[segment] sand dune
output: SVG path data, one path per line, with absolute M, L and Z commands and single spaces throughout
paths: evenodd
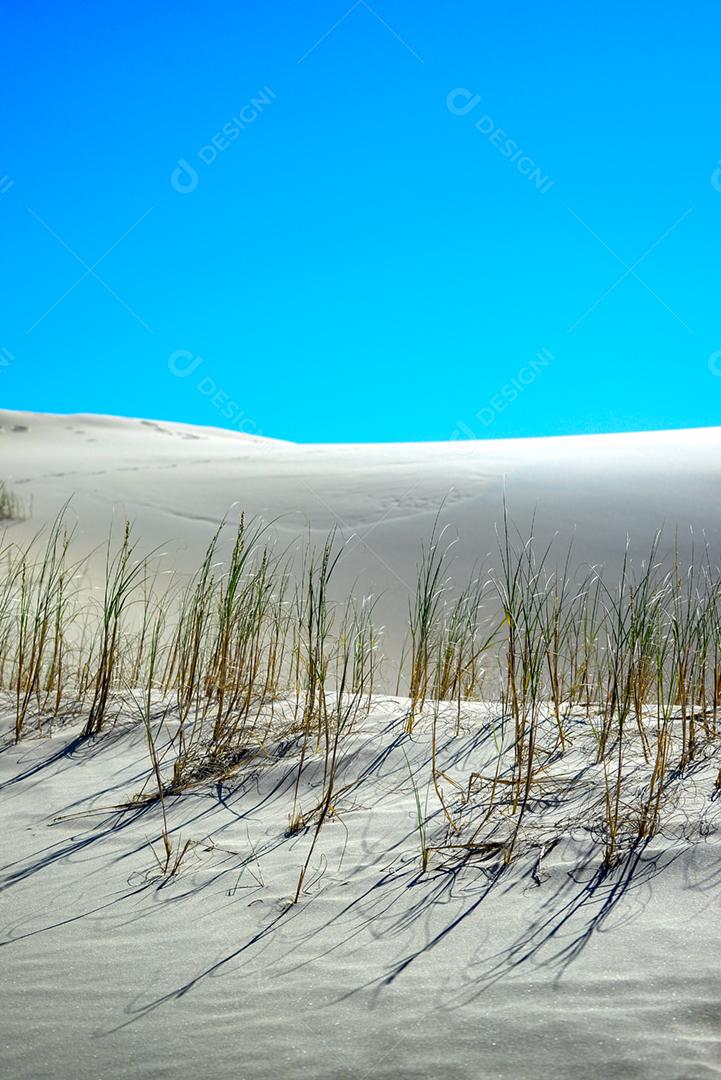
M 718 957 L 721 814 L 717 701 L 702 716 L 695 753 L 685 757 L 687 717 L 663 728 L 651 696 L 640 714 L 601 753 L 598 716 L 581 698 L 563 715 L 564 736 L 543 700 L 532 748 L 527 723 L 492 701 L 429 702 L 409 726 L 409 700 L 373 694 L 329 755 L 330 724 L 311 730 L 290 682 L 245 706 L 253 721 L 222 758 L 202 726 L 219 700 L 199 676 L 201 720 L 193 720 L 203 767 L 175 785 L 173 763 L 186 750 L 178 687 L 148 695 L 119 679 L 103 731 L 85 732 L 89 695 L 55 715 L 38 697 L 18 743 L 14 741 L 18 704 L 10 659 L 0 700 L 0 805 L 5 839 L 0 867 L 0 1035 L 4 1073 L 18 1080 L 155 1080 L 166 1077 L 326 1080 L 472 1080 L 574 1080 L 579 1077 L 699 1080 L 721 1076 Z M 441 505 L 459 581 L 495 547 L 504 494 L 513 520 L 545 542 L 558 533 L 559 560 L 574 536 L 572 570 L 599 563 L 618 573 L 628 533 L 639 559 L 663 525 L 662 556 L 709 544 L 716 561 L 721 549 L 721 429 L 443 444 L 336 446 L 298 445 L 172 422 L 0 412 L 0 477 L 33 506 L 29 520 L 8 523 L 8 535 L 24 540 L 51 521 L 66 501 L 97 585 L 109 524 L 133 520 L 145 551 L 159 546 L 181 574 L 195 570 L 218 523 L 242 511 L 270 521 L 279 546 L 337 529 L 347 545 L 335 584 L 336 593 L 380 591 L 385 653 L 396 661 L 400 653 L 420 545 L 427 540 Z M 615 790 L 622 838 L 606 866 L 601 862 Z M 643 829 L 656 775 L 664 777 L 662 825 Z M 715 639 L 705 639 L 700 687 L 715 675 Z M 161 864 L 164 841 L 183 859 L 175 876 Z M 528 761 L 527 805 L 511 797 Z
M 721 428 L 552 438 L 379 445 L 303 445 L 176 423 L 91 416 L 62 416 L 0 411 L 0 478 L 8 479 L 19 494 L 32 498 L 32 519 L 13 527 L 18 536 L 29 536 L 71 497 L 80 546 L 87 552 L 103 543 L 111 520 L 133 519 L 146 549 L 162 548 L 181 571 L 195 570 L 215 526 L 240 510 L 272 521 L 281 545 L 309 533 L 318 540 L 333 527 L 347 543 L 335 584 L 339 596 L 353 588 L 383 595 L 378 608 L 388 654 L 397 654 L 405 631 L 408 596 L 413 587 L 420 544 L 428 538 L 441 503 L 449 539 L 457 534 L 453 571 L 459 580 L 466 580 L 475 564 L 497 550 L 495 527 L 500 520 L 504 491 L 512 520 L 526 532 L 535 513 L 535 534 L 544 544 L 556 534 L 559 560 L 574 537 L 573 566 L 604 564 L 617 575 L 628 534 L 636 557 L 645 555 L 655 530 L 664 527 L 663 554 L 671 554 L 677 529 L 682 558 L 689 559 L 693 532 L 698 547 L 706 540 L 717 550 L 721 544 Z M 101 572 L 101 553 L 94 564 Z
M 422 875 L 411 773 L 426 777 L 430 763 L 429 725 L 421 723 L 412 738 L 403 735 L 404 701 L 380 698 L 340 761 L 343 796 L 336 818 L 325 827 L 300 905 L 288 905 L 310 838 L 286 833 L 298 754 L 270 755 L 227 783 L 197 788 L 168 803 L 173 842 L 193 842 L 180 875 L 163 882 L 149 844 L 160 847 L 158 807 L 132 803 L 148 771 L 142 726 L 123 724 L 96 742 L 79 742 L 74 727 L 0 754 L 0 798 L 11 829 L 0 875 L 0 998 L 6 1075 L 21 1080 L 152 1080 L 175 1077 L 319 1080 L 406 1080 L 577 1080 L 578 1076 L 694 1080 L 720 1075 L 718 948 L 721 930 L 718 896 L 720 804 L 704 798 L 720 762 L 707 762 L 674 810 L 664 835 L 627 854 L 613 875 L 602 875 L 588 830 L 597 813 L 588 807 L 573 830 L 537 864 L 539 849 L 506 870 L 494 857 L 453 860 L 451 852 L 435 855 Z M 459 738 L 442 725 L 441 765 L 460 782 L 493 760 L 492 707 L 468 705 Z M 579 785 L 586 794 L 583 746 L 555 766 L 566 797 L 528 817 L 527 829 L 538 845 Z M 432 843 L 442 833 L 442 814 L 424 784 Z M 321 764 L 307 771 L 301 793 L 305 803 L 317 796 Z

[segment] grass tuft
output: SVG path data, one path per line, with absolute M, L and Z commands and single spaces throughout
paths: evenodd
M 603 866 L 612 868 L 628 845 L 659 834 L 667 803 L 689 772 L 719 749 L 721 697 L 721 570 L 707 548 L 683 566 L 676 547 L 671 566 L 663 562 L 660 532 L 637 564 L 627 543 L 616 580 L 597 566 L 571 576 L 572 546 L 541 545 L 514 527 L 504 505 L 495 557 L 463 582 L 454 577 L 448 533 L 437 518 L 420 555 L 408 623 L 408 656 L 387 679 L 408 679 L 404 739 L 414 740 L 423 729 L 431 740 L 424 789 L 438 801 L 435 811 L 421 806 L 419 779 L 409 767 L 417 812 L 423 871 L 438 850 L 510 862 L 529 850 L 559 765 L 581 748 L 595 780 L 582 824 L 597 837 Z M 211 538 L 200 567 L 189 580 L 166 574 L 161 591 L 159 554 L 141 555 L 130 523 L 107 543 L 101 601 L 89 586 L 87 560 L 74 557 L 75 537 L 63 510 L 51 527 L 24 544 L 13 542 L 10 529 L 0 536 L 0 687 L 14 703 L 16 741 L 52 722 L 81 717 L 85 736 L 101 736 L 131 701 L 144 728 L 148 754 L 148 785 L 162 818 L 160 866 L 164 876 L 179 872 L 189 848 L 172 840 L 168 798 L 211 781 L 218 784 L 261 767 L 281 752 L 293 756 L 287 795 L 289 830 L 311 834 L 292 899 L 297 903 L 307 890 L 308 870 L 326 823 L 342 819 L 352 782 L 344 778 L 354 739 L 380 685 L 382 633 L 375 624 L 376 596 L 338 596 L 336 571 L 345 550 L 333 531 L 320 546 L 278 553 L 270 528 L 241 516 L 235 527 L 224 521 Z M 464 701 L 501 701 L 500 713 L 479 732 L 495 747 L 495 764 L 452 776 L 440 752 L 462 735 Z M 556 840 L 544 835 L 542 852 Z M 450 712 L 455 722 L 440 734 Z
M 0 522 L 8 522 L 24 520 L 29 517 L 29 508 L 24 500 L 9 488 L 5 482 L 0 482 Z

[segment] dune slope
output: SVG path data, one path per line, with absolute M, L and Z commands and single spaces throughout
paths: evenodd
M 637 558 L 644 556 L 656 530 L 664 527 L 663 555 L 671 556 L 676 536 L 683 561 L 707 540 L 717 553 L 721 543 L 721 428 L 611 435 L 387 445 L 301 445 L 175 423 L 98 417 L 13 413 L 0 411 L 0 477 L 32 502 L 32 519 L 12 527 L 18 537 L 29 536 L 70 498 L 81 547 L 88 552 L 103 544 L 111 521 L 134 520 L 145 549 L 167 550 L 179 570 L 194 571 L 213 531 L 224 518 L 243 511 L 272 522 L 280 546 L 309 535 L 318 541 L 332 528 L 347 545 L 334 582 L 338 596 L 352 590 L 383 594 L 377 613 L 386 629 L 386 652 L 397 655 L 404 634 L 420 544 L 427 540 L 442 504 L 441 522 L 449 526 L 448 538 L 459 537 L 453 551 L 455 577 L 465 581 L 474 565 L 495 554 L 504 494 L 513 523 L 527 535 L 533 515 L 540 547 L 557 534 L 556 554 L 560 561 L 573 537 L 572 569 L 588 564 L 607 564 L 611 578 L 619 571 L 627 535 Z M 103 568 L 100 551 L 94 560 L 98 576 Z
M 489 848 L 471 853 L 435 850 L 422 874 L 414 783 L 428 813 L 427 836 L 432 845 L 443 840 L 443 817 L 428 780 L 430 745 L 428 723 L 404 735 L 405 701 L 380 698 L 343 751 L 336 813 L 322 829 L 298 905 L 290 904 L 313 829 L 288 834 L 288 821 L 300 743 L 258 758 L 225 782 L 202 785 L 166 802 L 173 844 L 191 842 L 177 876 L 164 880 L 150 844 L 161 854 L 159 806 L 132 801 L 144 787 L 149 767 L 141 724 L 120 724 L 96 741 L 80 741 L 73 726 L 0 753 L 0 793 L 5 831 L 0 879 L 0 1018 L 5 1073 L 17 1080 L 122 1080 L 186 1076 L 266 1080 L 283 1075 L 304 1080 L 377 1077 L 531 1080 L 575 1080 L 580 1075 L 692 1080 L 719 1076 L 721 1057 L 718 961 L 721 804 L 709 797 L 719 757 L 696 770 L 667 820 L 663 836 L 627 850 L 611 874 L 603 874 L 590 836 L 596 817 L 588 759 L 581 742 L 553 770 L 556 798 L 542 800 L 523 826 L 531 847 L 508 868 Z M 472 771 L 488 769 L 494 753 L 488 722 L 498 719 L 491 706 L 467 706 L 457 736 L 454 717 L 442 725 L 440 760 L 444 773 L 465 786 Z M 299 798 L 307 808 L 319 796 L 322 762 L 305 770 Z M 570 809 L 564 791 L 575 807 L 572 826 L 563 823 Z

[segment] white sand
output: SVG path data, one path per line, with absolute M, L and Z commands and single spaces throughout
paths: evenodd
M 160 833 L 159 808 L 113 811 L 140 790 L 149 770 L 142 728 L 127 723 L 93 741 L 75 742 L 79 726 L 12 746 L 4 723 L 0 756 L 0 1044 L 3 1078 L 38 1080 L 334 1078 L 502 1078 L 510 1080 L 592 1077 L 691 1080 L 721 1076 L 721 844 L 721 803 L 711 798 L 718 759 L 697 769 L 659 837 L 601 877 L 591 800 L 572 829 L 557 828 L 562 802 L 530 822 L 531 841 L 542 843 L 546 828 L 562 837 L 533 876 L 538 845 L 503 873 L 493 860 L 474 857 L 461 869 L 439 855 L 422 876 L 410 767 L 428 789 L 429 731 L 402 736 L 403 701 L 379 698 L 342 762 L 343 780 L 357 782 L 321 833 L 301 905 L 287 907 L 310 840 L 308 832 L 286 837 L 296 744 L 222 786 L 206 785 L 170 802 L 173 835 L 195 842 L 178 878 L 162 884 L 149 845 Z M 446 518 L 459 531 L 458 573 L 493 546 L 504 481 L 512 513 L 522 526 L 538 505 L 538 535 L 577 531 L 576 560 L 617 566 L 626 531 L 643 547 L 661 523 L 688 549 L 688 524 L 718 547 L 721 536 L 721 430 L 411 446 L 299 446 L 177 424 L 0 413 L 0 476 L 34 504 L 32 521 L 10 526 L 18 537 L 28 536 L 72 495 L 82 543 L 89 549 L 104 538 L 111 515 L 133 517 L 148 547 L 178 540 L 172 550 L 180 568 L 194 568 L 214 526 L 234 501 L 251 513 L 284 517 L 277 529 L 289 539 L 311 526 L 317 536 L 337 523 L 351 537 L 339 589 L 358 576 L 388 590 L 385 610 L 391 637 L 401 630 L 418 547 L 446 495 Z M 444 737 L 441 764 L 460 783 L 489 761 L 488 707 L 468 706 L 459 738 Z M 580 746 L 559 765 L 559 783 L 588 762 Z M 428 797 L 431 839 L 441 837 L 441 814 L 432 789 Z M 302 796 L 311 803 L 321 776 L 309 767 Z
M 721 1073 L 721 1012 L 718 962 L 721 937 L 721 805 L 710 798 L 719 759 L 698 769 L 659 836 L 604 878 L 588 832 L 597 815 L 588 803 L 533 877 L 539 846 L 505 872 L 492 858 L 473 857 L 464 865 L 436 854 L 422 876 L 410 764 L 428 804 L 430 841 L 443 836 L 440 806 L 429 790 L 429 727 L 421 722 L 412 737 L 402 734 L 403 702 L 380 699 L 343 756 L 339 781 L 357 785 L 337 800 L 338 816 L 322 829 L 300 905 L 287 907 L 310 842 L 309 832 L 286 837 L 298 744 L 279 759 L 262 758 L 220 788 L 211 784 L 169 801 L 173 836 L 197 842 L 178 877 L 162 884 L 148 842 L 159 847 L 159 807 L 114 812 L 111 808 L 138 793 L 149 768 L 141 729 L 136 725 L 78 746 L 72 740 L 78 729 L 5 749 L 0 756 L 0 795 L 4 825 L 0 904 L 0 1025 L 5 1075 L 20 1080 L 105 1080 L 189 1076 L 201 1078 L 501 1078 L 515 1080 L 591 1077 L 706 1078 Z M 440 765 L 461 784 L 493 758 L 487 706 L 467 707 L 461 736 L 441 738 Z M 560 794 L 557 809 L 529 814 L 525 833 L 538 846 L 569 809 Z M 555 767 L 560 792 L 592 791 L 575 775 L 584 760 L 581 744 Z M 300 795 L 306 809 L 320 793 L 320 764 L 307 770 Z
M 501 519 L 504 487 L 510 514 L 521 530 L 527 530 L 535 510 L 539 543 L 558 533 L 557 555 L 562 561 L 568 541 L 575 535 L 573 565 L 607 564 L 612 575 L 618 572 L 627 533 L 637 558 L 646 554 L 655 530 L 664 526 L 666 555 L 672 550 L 677 527 L 682 558 L 688 558 L 693 527 L 699 548 L 705 535 L 717 553 L 721 547 L 721 428 L 634 434 L 388 445 L 300 445 L 182 424 L 85 416 L 55 416 L 0 411 L 0 476 L 33 501 L 33 519 L 12 529 L 18 537 L 31 535 L 40 523 L 50 521 L 70 496 L 81 543 L 88 551 L 105 541 L 110 520 L 134 519 L 146 549 L 168 549 L 180 569 L 195 570 L 213 531 L 225 515 L 242 510 L 272 521 L 281 546 L 309 532 L 318 541 L 334 526 L 348 543 L 336 577 L 336 593 L 345 596 L 358 580 L 361 590 L 384 594 L 377 612 L 386 629 L 385 652 L 397 656 L 406 625 L 408 601 L 421 542 L 428 538 L 441 502 L 446 501 L 442 518 L 460 538 L 454 550 L 454 573 L 464 581 L 475 563 L 496 551 L 495 527 Z M 102 565 L 101 552 L 95 560 L 98 574 Z

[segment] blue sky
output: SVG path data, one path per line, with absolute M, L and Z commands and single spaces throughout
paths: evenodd
M 214 424 L 301 441 L 441 440 L 718 424 L 721 416 L 721 259 L 721 139 L 717 69 L 721 7 L 704 3 L 511 4 L 322 1 L 310 4 L 177 3 L 173 5 L 38 3 L 6 3 L 0 40 L 4 78 L 0 156 L 0 217 L 5 255 L 1 265 L 0 400 L 5 407 L 60 412 L 97 412 Z

